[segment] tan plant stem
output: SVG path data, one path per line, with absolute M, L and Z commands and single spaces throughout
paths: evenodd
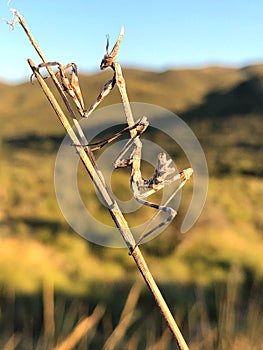
M 81 321 L 79 323 L 74 329 L 67 337 L 67 338 L 63 340 L 63 342 L 56 346 L 57 347 L 53 350 L 71 350 L 75 348 L 75 347 L 83 336 L 89 331 L 97 325 L 97 324 L 103 316 L 105 312 L 105 308 L 103 306 L 99 305 L 95 308 L 95 309 L 92 314 Z
M 28 62 L 34 74 L 57 116 L 64 127 L 77 151 L 84 165 L 96 187 L 100 195 L 109 211 L 131 254 L 135 262 L 150 290 L 154 296 L 158 306 L 164 317 L 181 350 L 187 350 L 188 347 L 170 311 L 163 297 L 154 280 L 139 248 L 136 244 L 128 225 L 113 195 L 107 185 L 100 171 L 99 170 L 92 152 L 88 146 L 83 147 L 81 144 L 82 138 L 82 130 L 78 130 L 81 140 L 77 136 L 62 109 L 32 60 L 28 58 Z M 77 119 L 69 104 L 66 96 L 54 73 L 50 67 L 46 67 L 72 118 L 77 122 Z M 18 17 L 20 23 L 43 62 L 47 62 L 45 57 L 33 37 L 22 16 L 17 11 L 13 13 Z

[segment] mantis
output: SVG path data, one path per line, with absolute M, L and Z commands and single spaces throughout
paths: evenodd
M 124 29 L 122 26 L 118 39 L 109 53 L 109 36 L 107 36 L 106 51 L 100 65 L 101 71 L 109 68 L 113 70 L 113 76 L 110 80 L 106 82 L 94 103 L 85 109 L 84 103 L 79 83 L 77 68 L 76 63 L 70 63 L 65 66 L 58 62 L 47 62 L 39 64 L 38 69 L 49 66 L 57 66 L 58 70 L 56 74 L 60 76 L 61 83 L 64 89 L 72 99 L 79 113 L 82 118 L 88 118 L 115 86 L 116 85 L 120 94 L 127 123 L 127 127 L 107 139 L 91 144 L 81 146 L 88 147 L 91 151 L 95 151 L 118 138 L 126 132 L 130 132 L 130 137 L 114 161 L 112 165 L 116 168 L 130 167 L 130 188 L 136 201 L 142 204 L 157 210 L 155 215 L 151 218 L 146 227 L 140 236 L 136 244 L 137 245 L 159 228 L 166 225 L 171 222 L 177 213 L 173 208 L 168 206 L 169 203 L 172 199 L 190 178 L 193 173 L 193 168 L 188 168 L 175 175 L 175 168 L 171 166 L 172 159 L 168 159 L 165 153 L 158 154 L 157 164 L 154 173 L 150 179 L 144 179 L 141 172 L 142 144 L 140 137 L 145 131 L 149 124 L 146 116 L 142 116 L 139 120 L 135 121 L 133 115 L 127 93 L 126 85 L 120 64 L 116 60 L 119 49 L 124 33 Z M 165 203 L 160 205 L 149 201 L 148 197 L 167 186 L 176 181 L 181 182 Z M 167 218 L 154 227 L 149 229 L 150 224 L 157 216 L 161 212 L 166 213 Z M 71 68 L 71 77 L 69 78 L 66 71 Z M 125 159 L 126 153 L 128 155 Z

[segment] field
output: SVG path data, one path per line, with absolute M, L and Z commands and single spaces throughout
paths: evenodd
M 263 65 L 239 68 L 209 67 L 198 70 L 175 70 L 160 72 L 124 69 L 130 100 L 158 105 L 176 113 L 193 129 L 204 150 L 209 168 L 209 190 L 204 210 L 195 225 L 185 234 L 180 234 L 179 229 L 191 197 L 191 182 L 185 186 L 178 216 L 159 237 L 141 246 L 146 260 L 178 322 L 191 349 L 261 349 L 263 345 L 262 329 L 263 231 L 263 164 L 262 160 L 263 142 Z M 4 349 L 49 349 L 63 342 L 79 322 L 83 321 L 82 336 L 75 349 L 171 349 L 175 347 L 149 293 L 145 288 L 131 258 L 126 249 L 108 248 L 91 243 L 74 232 L 63 217 L 57 202 L 54 187 L 54 167 L 58 148 L 64 137 L 63 131 L 36 82 L 14 86 L 0 84 L 0 152 L 1 156 L 0 219 L 1 240 L 0 249 L 0 347 Z M 81 195 L 91 212 L 102 222 L 111 222 L 108 214 L 98 200 L 88 177 L 79 165 L 78 180 Z M 80 80 L 87 105 L 93 102 L 111 72 L 81 76 Z M 179 166 L 187 167 L 185 155 L 164 135 L 150 128 L 143 137 L 160 145 L 169 152 Z M 116 170 L 111 183 L 115 195 L 122 200 L 129 195 L 129 176 L 125 170 Z M 150 209 L 126 216 L 130 223 L 140 223 L 142 217 L 154 214 Z M 117 90 L 103 103 L 102 107 L 120 102 Z M 102 131 L 108 120 L 90 120 L 91 128 L 99 127 Z M 115 116 L 117 124 L 125 124 Z M 147 173 L 150 169 L 146 164 L 143 170 Z

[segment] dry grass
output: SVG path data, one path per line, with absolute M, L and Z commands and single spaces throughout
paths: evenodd
M 48 333 L 44 325 L 37 338 L 30 338 L 33 331 L 24 325 L 14 333 L 10 335 L 11 329 L 5 329 L 5 333 L 0 343 L 3 349 L 29 350 L 31 344 L 35 344 L 33 349 L 49 350 L 53 348 L 67 350 L 73 349 L 84 350 L 91 348 L 112 349 L 131 349 L 138 350 L 171 349 L 175 348 L 171 335 L 160 321 L 155 309 L 144 310 L 146 306 L 142 304 L 145 293 L 140 285 L 136 284 L 129 291 L 125 289 L 124 295 L 119 289 L 118 299 L 111 302 L 118 305 L 118 310 L 106 309 L 102 306 L 93 306 L 87 307 L 85 300 L 72 300 L 66 302 L 63 296 L 54 297 L 50 289 L 49 301 L 43 299 L 43 312 L 54 316 L 54 331 Z M 242 350 L 250 349 L 260 350 L 263 344 L 262 331 L 263 322 L 261 317 L 263 305 L 263 301 L 260 287 L 255 285 L 248 291 L 239 280 L 240 271 L 238 267 L 233 266 L 228 275 L 228 282 L 217 284 L 211 290 L 201 287 L 194 287 L 195 293 L 187 311 L 182 318 L 181 325 L 185 333 L 191 350 L 223 350 L 227 349 Z M 38 305 L 33 312 L 41 312 L 42 306 Z M 50 298 L 55 298 L 53 303 Z M 15 296 L 12 303 L 15 303 Z M 28 318 L 33 317 L 27 314 Z

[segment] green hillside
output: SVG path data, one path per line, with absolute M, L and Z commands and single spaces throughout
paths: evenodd
M 191 240 L 194 236 L 202 238 L 203 234 L 199 236 L 199 232 L 203 231 L 203 220 L 205 224 L 205 229 L 216 234 L 217 222 L 226 222 L 226 228 L 235 235 L 239 233 L 236 227 L 248 227 L 248 239 L 251 232 L 260 238 L 263 225 L 262 215 L 259 209 L 262 199 L 261 177 L 263 173 L 262 154 L 263 144 L 262 137 L 263 123 L 262 86 L 263 65 L 238 68 L 210 67 L 198 70 L 173 70 L 160 73 L 128 69 L 124 70 L 131 101 L 140 101 L 157 104 L 176 112 L 181 109 L 180 116 L 186 120 L 195 132 L 203 147 L 207 158 L 210 176 L 210 189 L 206 203 L 216 203 L 207 206 L 202 216 L 186 238 L 179 235 L 179 242 L 183 239 Z M 17 86 L 1 85 L 0 105 L 1 139 L 1 170 L 2 196 L 1 207 L 2 229 L 8 234 L 16 234 L 20 231 L 31 234 L 38 239 L 42 234 L 50 236 L 70 230 L 61 214 L 56 202 L 53 186 L 53 169 L 57 150 L 64 135 L 63 131 L 36 82 L 32 85 L 28 82 Z M 110 77 L 110 71 L 92 76 L 81 76 L 80 80 L 82 89 L 88 103 L 94 100 L 104 82 Z M 84 198 L 92 198 L 96 202 L 95 194 L 87 188 L 88 179 L 84 173 L 80 179 Z M 163 147 L 167 147 L 167 141 L 149 129 L 145 137 L 162 143 Z M 117 88 L 102 105 L 120 102 Z M 169 228 L 163 239 L 169 241 L 170 233 L 180 220 L 180 215 Z M 117 179 L 128 189 L 128 178 L 119 171 Z M 232 200 L 231 189 L 234 185 L 242 198 L 238 201 Z M 179 165 L 182 154 L 175 151 L 176 161 Z M 106 120 L 93 120 L 92 124 L 103 124 Z M 251 217 L 244 226 L 245 216 Z M 172 254 L 177 255 L 176 243 Z M 233 212 L 239 218 L 240 222 L 231 214 Z M 214 210 L 218 211 L 216 217 L 212 214 Z M 173 152 L 170 144 L 169 153 Z M 251 186 L 251 191 L 244 190 Z M 234 220 L 235 226 L 229 225 Z M 148 245 L 155 245 L 154 241 Z
M 258 65 L 241 68 L 209 67 L 201 69 L 171 70 L 159 73 L 132 69 L 124 69 L 130 100 L 134 102 L 150 103 L 161 106 L 181 115 L 188 112 L 212 104 L 217 111 L 217 104 L 227 103 L 231 97 L 229 94 L 240 86 L 251 84 L 256 89 L 257 79 L 262 83 L 263 65 Z M 33 132 L 37 134 L 56 134 L 63 131 L 54 118 L 50 108 L 35 81 L 33 85 L 29 82 L 16 86 L 0 85 L 0 120 L 2 126 L 0 132 L 5 137 Z M 87 107 L 95 100 L 105 82 L 111 78 L 111 72 L 107 71 L 93 75 L 80 77 L 81 86 L 85 101 Z M 121 102 L 115 89 L 100 106 Z M 235 109 L 240 101 L 239 96 L 234 94 L 230 102 L 232 109 L 231 114 L 243 112 L 242 110 Z M 248 98 L 253 98 L 256 91 L 248 88 Z M 43 123 L 45 124 L 45 128 L 38 128 Z M 254 110 L 245 110 L 246 114 Z M 51 114 L 52 118 L 45 119 Z M 103 123 L 104 119 L 97 122 Z M 18 129 L 14 125 L 19 125 Z
M 253 300 L 260 311 L 263 304 L 262 295 L 258 292 L 262 286 L 263 276 L 263 234 L 263 164 L 262 160 L 263 144 L 263 64 L 238 68 L 214 67 L 156 72 L 128 68 L 124 70 L 130 101 L 149 103 L 169 109 L 183 118 L 196 134 L 205 152 L 209 170 L 209 190 L 205 207 L 195 226 L 185 236 L 178 232 L 191 197 L 192 181 L 183 189 L 183 200 L 178 215 L 173 222 L 159 237 L 142 246 L 147 261 L 154 275 L 178 313 L 191 339 L 198 339 L 190 324 L 195 318 L 191 303 L 198 309 L 201 301 L 199 292 L 202 291 L 207 299 L 207 311 L 211 316 L 211 335 L 216 323 L 217 306 L 213 290 L 223 290 L 233 278 L 241 292 L 236 302 L 237 320 L 246 327 L 242 336 L 249 341 L 254 338 L 258 339 L 258 350 L 262 344 L 260 332 L 248 333 L 249 324 L 241 317 L 242 311 L 246 316 Z M 39 307 L 38 295 L 46 284 L 54 286 L 55 293 L 78 300 L 85 295 L 92 304 L 102 301 L 120 313 L 119 307 L 113 297 L 117 289 L 124 301 L 129 285 L 140 278 L 126 250 L 111 249 L 94 245 L 81 238 L 70 228 L 60 211 L 55 197 L 53 173 L 57 150 L 64 136 L 64 132 L 35 80 L 32 85 L 29 81 L 16 86 L 0 84 L 0 153 L 1 157 L 0 176 L 0 285 L 1 295 L 8 300 L 14 295 L 28 295 Z M 90 211 L 102 222 L 111 222 L 108 214 L 98 201 L 89 178 L 80 166 L 78 177 L 80 192 Z M 111 76 L 111 72 L 107 71 L 89 76 L 80 75 L 80 83 L 87 106 L 95 100 L 103 85 Z M 164 135 L 149 128 L 143 137 L 159 143 L 173 155 L 177 164 L 188 167 L 187 161 L 175 145 Z M 111 185 L 117 197 L 129 196 L 129 177 L 127 171 L 119 169 L 113 177 Z M 153 214 L 152 209 L 144 209 L 134 215 L 127 215 L 128 221 L 134 223 Z M 100 107 L 120 102 L 119 92 L 115 89 Z M 100 125 L 101 130 L 107 121 L 105 116 L 100 120 L 91 120 L 91 126 Z M 144 308 L 150 312 L 152 307 L 143 291 Z M 126 123 L 115 115 L 116 123 Z M 260 327 L 259 319 L 253 319 L 254 324 Z M 19 315 L 16 328 L 21 331 Z M 30 316 L 24 316 L 24 322 L 30 322 Z M 240 329 L 232 329 L 234 333 L 240 335 Z M 5 323 L 4 315 L 0 320 L 0 326 Z M 243 302 L 244 309 L 237 307 Z M 163 123 L 171 122 L 164 118 Z

